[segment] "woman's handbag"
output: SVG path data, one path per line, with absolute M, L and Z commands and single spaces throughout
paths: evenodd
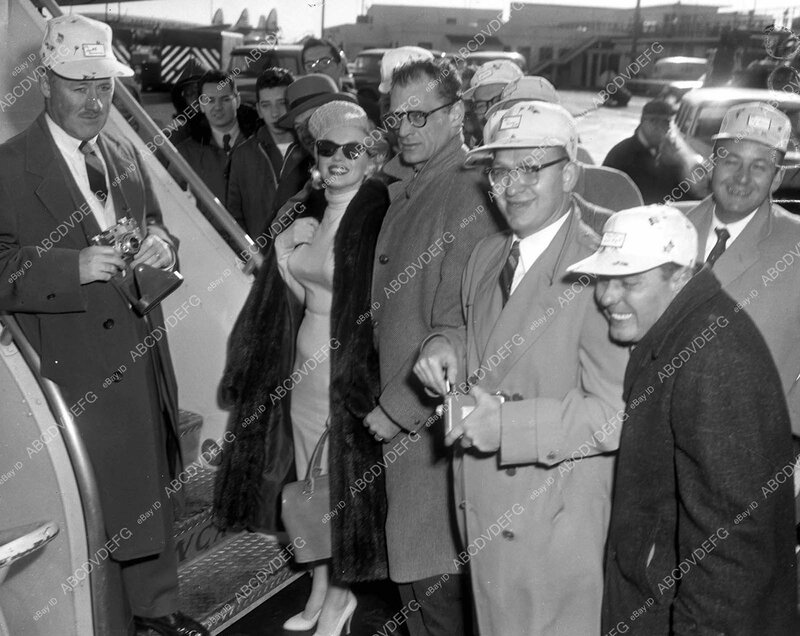
M 327 422 L 325 430 L 315 447 L 310 460 L 305 479 L 287 484 L 282 488 L 282 519 L 294 546 L 294 558 L 297 563 L 304 563 L 331 558 L 331 528 L 326 522 L 330 517 L 330 489 L 329 476 L 320 474 L 323 449 L 329 433 Z

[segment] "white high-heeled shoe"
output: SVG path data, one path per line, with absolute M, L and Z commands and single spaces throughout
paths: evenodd
M 327 633 L 315 632 L 313 636 L 341 636 L 342 632 L 349 635 L 353 616 L 357 605 L 356 596 L 350 593 L 350 598 L 332 631 Z
M 315 627 L 321 613 L 321 607 L 311 619 L 307 619 L 303 617 L 303 611 L 289 618 L 283 625 L 283 629 L 289 631 L 307 631 Z

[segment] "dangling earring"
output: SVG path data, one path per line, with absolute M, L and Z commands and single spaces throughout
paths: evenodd
M 324 188 L 325 184 L 320 171 L 315 165 L 310 168 L 310 176 L 312 184 L 312 188 L 319 190 Z

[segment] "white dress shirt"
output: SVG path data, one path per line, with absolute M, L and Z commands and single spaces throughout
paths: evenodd
M 230 135 L 230 147 L 233 148 L 240 134 L 240 129 L 237 121 L 228 131 L 224 131 L 211 127 L 212 136 L 215 142 L 220 148 L 224 148 L 224 135 L 226 134 Z
M 512 294 L 527 272 L 547 248 L 550 244 L 558 232 L 567 220 L 572 212 L 571 208 L 567 212 L 554 222 L 537 232 L 522 239 L 514 235 L 514 239 L 519 241 L 520 256 L 518 264 L 514 274 L 510 290 Z
M 712 223 L 707 238 L 705 247 L 704 260 L 707 259 L 714 246 L 717 242 L 718 238 L 715 230 L 724 228 L 728 230 L 730 236 L 726 244 L 726 249 L 730 247 L 735 240 L 741 233 L 753 217 L 757 211 L 757 207 L 752 213 L 740 220 L 729 224 L 726 224 L 719 220 L 714 210 L 712 214 Z
M 45 115 L 45 120 L 57 147 L 64 159 L 81 193 L 88 204 L 101 230 L 105 230 L 116 223 L 116 215 L 113 200 L 109 186 L 109 169 L 96 143 L 97 135 L 88 141 L 94 146 L 95 154 L 103 164 L 106 175 L 106 187 L 109 194 L 104 202 L 97 197 L 90 186 L 84 155 L 79 147 L 83 140 L 72 137 L 52 120 L 49 115 Z

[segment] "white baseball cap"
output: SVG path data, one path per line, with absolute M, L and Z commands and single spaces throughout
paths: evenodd
M 712 139 L 743 139 L 758 142 L 783 152 L 787 151 L 792 130 L 791 122 L 786 114 L 766 102 L 748 102 L 735 105 L 728 109 L 723 118 L 719 133 L 713 136 Z
M 386 94 L 390 93 L 391 87 L 392 77 L 394 70 L 407 63 L 412 61 L 423 60 L 430 60 L 434 59 L 433 53 L 426 49 L 415 46 L 404 46 L 387 51 L 383 56 L 381 60 L 381 81 L 378 88 L 379 92 Z
M 469 166 L 492 158 L 496 150 L 507 149 L 563 146 L 571 160 L 575 161 L 577 156 L 578 136 L 577 124 L 571 114 L 560 105 L 537 101 L 521 101 L 507 109 L 495 112 L 488 120 L 484 128 L 484 144 L 468 152 L 465 165 Z
M 693 267 L 697 259 L 698 238 L 696 229 L 686 216 L 676 208 L 659 204 L 640 206 L 620 211 L 614 214 L 606 221 L 600 246 L 594 254 L 568 267 L 566 271 L 608 276 L 625 276 L 643 272 L 667 263 L 675 263 L 682 266 Z
M 50 19 L 47 23 L 40 51 L 40 59 L 42 64 L 60 76 L 74 80 L 80 80 L 116 77 L 129 77 L 134 74 L 133 70 L 116 59 L 112 47 L 112 29 L 106 24 L 75 13 Z
M 508 60 L 492 60 L 481 65 L 476 71 L 470 81 L 470 87 L 464 91 L 463 96 L 464 100 L 471 100 L 474 93 L 478 87 L 492 85 L 506 85 L 510 82 L 523 77 L 523 72 L 517 64 Z
M 486 118 L 498 110 L 503 110 L 520 101 L 542 101 L 557 104 L 562 103 L 555 87 L 546 78 L 539 76 L 524 76 L 511 82 L 505 86 L 497 103 L 492 105 L 486 112 Z

